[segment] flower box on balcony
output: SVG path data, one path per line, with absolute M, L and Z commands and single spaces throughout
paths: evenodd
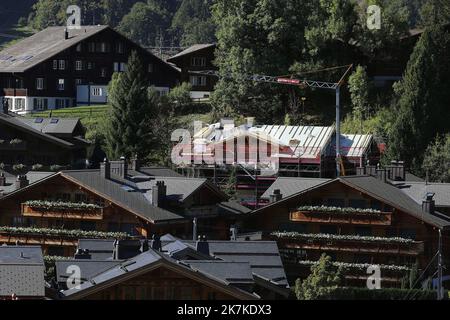
M 297 211 L 290 213 L 290 221 L 301 222 L 330 223 L 337 224 L 349 224 L 372 225 L 391 225 L 392 221 L 392 212 L 382 212 L 377 210 L 367 209 L 344 208 L 319 206 L 305 206 L 297 208 Z
M 79 203 L 59 202 L 35 201 L 29 201 L 22 204 L 22 215 L 26 217 L 33 217 L 50 218 L 65 219 L 88 220 L 103 220 L 103 208 L 99 206 L 88 204 Z

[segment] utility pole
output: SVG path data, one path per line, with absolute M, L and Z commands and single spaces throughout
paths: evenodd
M 443 276 L 442 273 L 443 266 L 442 265 L 442 233 L 441 229 L 438 229 L 439 233 L 438 252 L 438 278 L 437 291 L 438 289 L 437 295 L 437 299 L 439 300 L 443 300 L 444 296 L 443 292 L 442 281 Z
M 341 164 L 340 151 L 340 86 L 337 86 L 336 91 L 336 171 L 337 177 L 340 177 L 341 173 L 340 164 Z

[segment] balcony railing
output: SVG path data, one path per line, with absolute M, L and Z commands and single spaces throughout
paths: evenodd
M 103 219 L 103 208 L 87 209 L 82 210 L 78 209 L 62 208 L 53 208 L 49 209 L 31 206 L 31 205 L 24 203 L 20 206 L 22 206 L 22 214 L 24 217 L 45 218 L 65 219 L 82 220 L 95 220 L 95 221 Z
M 294 222 L 308 222 L 313 223 L 336 224 L 370 225 L 379 225 L 388 226 L 392 224 L 392 212 L 383 212 L 371 214 L 368 214 L 364 212 L 354 212 L 342 214 L 338 214 L 333 212 L 316 210 L 302 210 L 290 213 L 290 220 Z
M 344 252 L 374 254 L 392 254 L 416 256 L 424 252 L 424 242 L 414 241 L 409 239 L 401 238 L 371 237 L 364 236 L 346 235 L 314 234 L 303 234 L 292 232 L 275 232 L 271 234 L 271 239 L 278 241 L 280 247 L 288 249 L 316 250 L 323 251 Z
M 27 149 L 27 143 L 24 141 L 16 143 L 11 144 L 10 141 L 2 140 L 0 140 L 0 151 L 26 151 Z

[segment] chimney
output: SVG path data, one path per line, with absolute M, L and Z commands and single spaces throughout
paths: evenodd
M 167 193 L 167 188 L 164 182 L 165 181 L 156 181 L 156 186 L 155 184 L 152 188 L 152 205 L 156 206 L 157 207 L 163 207 Z
M 273 203 L 280 201 L 281 199 L 282 201 L 282 197 L 283 197 L 281 193 L 280 189 L 276 189 L 274 190 L 272 195 L 270 195 L 270 201 L 268 202 Z
M 116 260 L 120 260 L 133 258 L 141 253 L 141 244 L 140 240 L 115 240 L 114 244 L 114 248 L 113 259 Z
M 162 247 L 162 245 L 161 240 L 159 236 L 155 234 L 156 235 L 153 235 L 152 245 L 151 246 L 153 250 L 157 251 L 161 251 Z
M 141 248 L 141 252 L 144 253 L 142 252 L 146 252 L 148 251 L 150 246 L 149 247 L 149 242 L 146 238 L 145 240 L 143 240 Z
M 376 169 L 376 175 L 379 180 L 385 183 L 387 182 L 387 170 L 385 169 Z
M 1 172 L 0 177 L 0 186 L 5 186 L 6 184 L 6 178 L 3 172 L 2 174 Z
M 67 28 L 65 28 L 64 33 L 64 39 L 67 40 L 69 39 L 69 32 Z
M 100 171 L 101 177 L 103 177 L 105 179 L 110 179 L 111 175 L 111 166 L 107 158 L 105 158 L 103 163 L 100 164 Z
M 15 185 L 16 189 L 20 189 L 25 187 L 29 185 L 29 182 L 26 175 L 19 175 L 16 180 Z
M 135 155 L 135 156 L 132 160 L 131 162 L 132 170 L 137 171 L 139 171 L 141 167 L 140 165 L 140 161 L 137 155 Z
M 83 260 L 87 260 L 91 259 L 91 256 L 88 249 L 83 250 L 83 249 L 78 248 L 76 251 L 75 256 L 74 254 L 74 259 Z
M 126 177 L 128 173 L 128 164 L 126 159 L 123 155 L 118 161 L 111 161 L 111 173 L 116 175 L 122 178 L 126 178 Z
M 210 255 L 209 247 L 209 243 L 207 242 L 207 238 L 204 234 L 203 236 L 199 236 L 199 237 L 196 243 L 196 250 L 201 253 L 206 255 Z
M 426 199 L 422 201 L 422 209 L 423 213 L 432 214 L 436 213 L 435 212 L 435 200 L 433 199 L 435 195 L 435 193 L 428 192 L 426 195 Z

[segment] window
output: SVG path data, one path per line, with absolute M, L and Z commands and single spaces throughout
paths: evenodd
M 331 225 L 323 225 L 321 226 L 320 227 L 320 233 L 325 234 L 337 234 L 337 226 Z
M 127 70 L 127 64 L 123 62 L 121 62 L 120 65 L 120 69 L 119 71 L 123 72 Z
M 108 225 L 108 232 L 118 232 L 120 231 L 119 224 L 115 222 L 109 222 Z
M 47 255 L 50 256 L 57 256 L 59 257 L 64 256 L 64 247 L 58 246 L 49 246 L 47 251 Z
M 66 66 L 66 61 L 64 60 L 59 60 L 59 69 L 61 70 L 65 70 Z
M 403 238 L 406 238 L 415 240 L 416 238 L 416 231 L 413 229 L 405 228 L 403 228 L 399 230 L 399 236 Z
M 36 89 L 39 90 L 43 90 L 44 88 L 44 78 L 37 78 L 36 81 Z
M 33 101 L 33 106 L 34 110 L 47 110 L 48 106 L 48 99 L 42 98 L 34 98 Z
M 12 223 L 13 227 L 17 227 L 26 226 L 26 217 L 18 216 L 17 217 L 13 217 L 12 219 Z
M 88 70 L 90 70 L 94 69 L 94 65 L 95 66 L 93 62 L 88 62 L 87 67 Z
M 105 78 L 107 75 L 107 69 L 103 67 L 102 69 L 101 67 L 101 77 Z
M 358 226 L 353 230 L 355 230 L 355 234 L 359 236 L 372 236 L 372 231 L 371 227 L 362 226 Z
M 92 90 L 92 95 L 95 96 L 102 96 L 103 93 L 102 90 L 103 92 L 102 88 L 97 87 L 93 87 Z
M 83 62 L 81 60 L 77 60 L 75 63 L 75 69 L 78 71 L 82 71 L 83 69 Z
M 55 99 L 55 105 L 56 109 L 65 108 L 65 99 Z
M 114 72 L 119 72 L 119 63 L 118 62 L 114 62 L 114 68 L 113 66 Z
M 206 76 L 190 76 L 190 82 L 192 86 L 206 86 Z
M 356 208 L 363 209 L 367 208 L 367 202 L 365 200 L 359 199 L 350 199 L 349 202 L 349 206 L 353 208 Z
M 64 91 L 65 89 L 65 80 L 63 79 L 59 79 L 58 81 L 58 85 L 57 87 L 59 91 Z
M 23 110 L 25 107 L 25 99 L 23 98 L 16 98 L 15 101 L 15 110 Z
M 120 232 L 124 232 L 131 235 L 137 235 L 136 225 L 127 223 L 122 223 L 120 227 Z
M 380 210 L 380 211 L 382 210 L 382 206 L 381 202 L 376 200 L 372 200 L 371 203 L 371 208 L 375 210 Z
M 123 47 L 123 43 L 119 42 L 117 43 L 116 44 L 116 52 L 122 54 L 124 52 Z
M 344 199 L 330 198 L 328 199 L 327 200 L 327 204 L 328 206 L 345 207 L 345 201 Z
M 206 58 L 204 57 L 193 57 L 191 61 L 191 65 L 194 66 L 199 66 L 203 67 L 206 66 Z
M 154 69 L 154 68 L 153 64 L 148 64 L 148 73 L 153 73 Z
M 82 221 L 81 220 L 80 225 L 81 230 L 88 231 L 95 231 L 96 229 L 96 223 L 92 221 Z
M 12 111 L 13 107 L 13 99 L 11 98 L 7 98 L 6 97 L 5 102 L 8 107 L 8 110 L 11 111 Z
M 56 70 L 58 69 L 58 60 L 53 60 L 53 69 Z
M 94 42 L 90 42 L 88 45 L 88 51 L 91 52 L 95 52 L 95 44 Z
M 82 85 L 83 83 L 83 79 L 75 79 L 75 84 L 78 85 Z
M 82 43 L 79 43 L 76 47 L 76 51 L 78 52 L 82 52 Z

